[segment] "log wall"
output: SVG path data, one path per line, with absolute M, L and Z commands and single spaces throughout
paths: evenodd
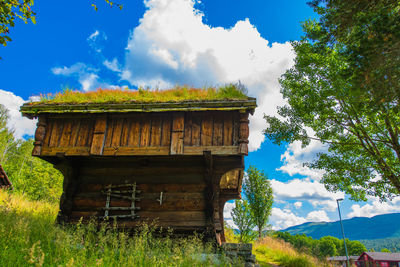
M 175 232 L 206 232 L 212 223 L 214 231 L 221 232 L 223 220 L 219 211 L 224 208 L 218 204 L 218 199 L 212 202 L 209 196 L 211 187 L 209 177 L 205 172 L 206 163 L 203 157 L 193 156 L 165 157 L 111 158 L 81 158 L 61 164 L 64 168 L 68 164 L 74 171 L 69 173 L 64 170 L 66 182 L 73 185 L 73 190 L 69 190 L 70 186 L 64 189 L 64 201 L 61 202 L 59 220 L 66 222 L 75 222 L 81 219 L 85 220 L 94 219 L 102 220 L 104 216 L 104 209 L 106 205 L 106 195 L 102 193 L 108 185 L 136 184 L 136 189 L 141 192 L 136 196 L 141 200 L 135 201 L 135 206 L 140 208 L 136 213 L 139 217 L 135 219 L 118 219 L 118 227 L 134 227 L 144 222 L 148 223 L 155 222 L 157 226 L 173 228 Z M 221 157 L 213 162 L 213 167 L 220 167 L 217 171 L 213 171 L 212 176 L 219 181 L 229 169 L 241 167 L 241 159 L 236 157 Z M 110 207 L 131 207 L 131 200 L 111 197 Z M 129 210 L 121 211 L 115 211 L 111 210 L 108 216 L 129 214 Z M 217 197 L 221 189 L 218 185 L 211 193 Z M 158 200 L 162 191 L 162 203 Z M 211 214 L 206 213 L 211 209 Z M 232 175 L 238 172 L 232 171 Z
M 35 148 L 33 154 L 37 156 L 54 156 L 58 155 L 71 156 L 87 156 L 92 155 L 115 156 L 138 155 L 202 155 L 204 151 L 210 151 L 215 155 L 247 154 L 248 121 L 246 120 L 248 113 L 241 114 L 237 111 L 217 112 L 177 112 L 117 114 L 84 116 L 58 115 L 41 115 L 35 137 Z
M 226 201 L 240 197 L 241 185 L 244 166 L 243 157 L 247 152 L 249 130 L 248 123 L 248 111 L 145 112 L 86 114 L 40 114 L 34 144 L 33 155 L 38 156 L 54 164 L 64 174 L 64 188 L 60 203 L 60 212 L 58 218 L 59 222 L 75 222 L 81 219 L 86 220 L 94 218 L 99 220 L 118 215 L 118 226 L 131 228 L 141 224 L 155 222 L 158 226 L 172 228 L 176 232 L 190 232 L 197 231 L 215 238 L 218 243 L 224 241 L 223 224 L 223 209 Z M 139 199 L 133 203 L 126 195 L 117 197 L 109 193 L 107 197 L 104 192 L 108 187 L 135 184 Z

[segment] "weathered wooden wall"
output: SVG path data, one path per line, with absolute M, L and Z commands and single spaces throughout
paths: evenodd
M 92 114 L 90 117 L 86 115 L 75 116 L 67 115 L 40 115 L 35 141 L 35 148 L 33 154 L 39 156 L 53 156 L 62 154 L 66 156 L 77 156 L 102 155 L 106 156 L 141 155 L 202 155 L 204 151 L 210 151 L 215 155 L 247 154 L 248 120 L 247 122 L 248 113 L 241 114 L 237 111 L 217 111 L 213 112 L 175 112 L 153 113 L 141 113 L 98 115 Z
M 221 211 L 225 202 L 219 203 L 219 196 L 221 189 L 221 181 L 225 180 L 225 189 L 229 188 L 228 177 L 224 174 L 231 169 L 237 169 L 242 166 L 241 156 L 217 157 L 212 159 L 212 166 L 207 167 L 207 162 L 203 156 L 166 156 L 162 157 L 108 158 L 82 158 L 65 161 L 60 165 L 65 176 L 65 185 L 63 199 L 60 206 L 59 221 L 74 222 L 80 219 L 87 220 L 94 218 L 101 220 L 104 215 L 104 209 L 106 205 L 106 196 L 101 193 L 108 185 L 137 184 L 137 190 L 142 191 L 138 195 L 140 201 L 135 202 L 135 206 L 141 208 L 136 212 L 139 218 L 135 219 L 118 219 L 118 226 L 123 227 L 134 227 L 144 222 L 156 222 L 157 226 L 173 228 L 175 232 L 190 232 L 197 231 L 203 233 L 213 231 L 220 234 L 223 230 L 223 220 Z M 128 207 L 132 204 L 130 200 L 111 197 L 110 207 Z M 109 215 L 122 214 L 129 214 L 129 211 L 110 211 Z M 239 171 L 233 170 L 229 176 L 237 176 Z M 163 192 L 162 203 L 159 202 L 161 192 Z M 70 166 L 68 171 L 64 170 L 66 165 Z M 216 180 L 217 186 L 212 187 Z
M 104 219 L 107 196 L 102 192 L 109 185 L 136 184 L 140 200 L 134 203 L 135 208 L 140 207 L 135 213 L 139 218 L 118 218 L 118 226 L 123 227 L 134 227 L 144 222 L 156 222 L 157 226 L 173 228 L 175 232 L 190 232 L 197 231 L 216 238 L 219 243 L 224 240 L 223 225 L 223 209 L 226 201 L 240 197 L 241 185 L 244 166 L 243 157 L 247 152 L 249 130 L 248 123 L 248 112 L 240 111 L 199 111 L 195 112 L 157 112 L 94 114 L 40 114 L 36 133 L 33 154 L 51 162 L 64 174 L 64 188 L 60 203 L 59 221 L 74 222 L 82 218 L 87 221 L 91 218 Z M 131 200 L 111 197 L 109 215 L 130 215 Z M 159 202 L 161 191 L 163 195 L 163 202 Z

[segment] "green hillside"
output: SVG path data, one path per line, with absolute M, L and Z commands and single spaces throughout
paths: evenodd
M 392 252 L 400 252 L 400 237 L 395 237 L 391 238 L 377 239 L 364 240 L 360 240 L 365 246 L 368 250 L 374 249 L 376 251 L 380 251 L 383 249 L 388 249 Z
M 353 240 L 359 240 L 365 245 L 368 250 L 374 249 L 375 251 L 379 251 L 384 248 L 386 248 L 392 251 L 400 251 L 400 224 L 398 223 L 400 220 L 400 213 L 394 213 L 390 214 L 378 215 L 370 218 L 364 217 L 357 217 L 345 220 L 343 220 L 343 224 L 346 238 Z M 315 239 L 319 239 L 325 236 L 333 236 L 341 239 L 342 237 L 340 226 L 340 221 L 334 222 L 317 222 L 305 223 L 282 230 L 282 232 L 288 232 L 293 235 L 298 234 L 305 234 Z
M 370 218 L 364 217 L 357 217 L 345 220 L 343 220 L 343 225 L 346 237 L 351 240 L 365 240 L 380 239 L 400 237 L 400 217 L 400 213 L 393 213 L 391 214 L 378 215 Z M 305 234 L 314 238 L 314 239 L 318 239 L 324 236 L 333 236 L 338 238 L 342 238 L 340 227 L 340 221 L 334 222 L 324 222 L 306 223 L 288 228 L 283 230 L 292 234 Z

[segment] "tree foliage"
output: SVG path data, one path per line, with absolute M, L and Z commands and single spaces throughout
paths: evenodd
M 251 217 L 253 222 L 257 228 L 259 238 L 262 237 L 262 233 L 266 226 L 270 215 L 273 202 L 273 195 L 272 188 L 269 181 L 263 171 L 259 170 L 253 166 L 250 166 L 247 171 L 247 176 L 244 182 L 243 188 L 245 197 L 248 201 L 249 205 L 248 205 Z
M 296 53 L 295 65 L 285 73 L 280 81 L 283 95 L 289 104 L 279 108 L 278 112 L 281 117 L 265 116 L 268 126 L 264 133 L 277 144 L 301 141 L 303 146 L 307 146 L 313 138 L 321 141 L 327 147 L 327 151 L 319 154 L 316 160 L 307 164 L 313 168 L 326 170 L 322 181 L 330 191 L 345 191 L 355 200 L 366 200 L 367 195 L 378 196 L 382 201 L 400 194 L 400 117 L 399 108 L 400 92 L 399 88 L 400 68 L 400 3 L 394 0 L 372 1 L 314 0 L 310 4 L 320 15 L 320 21 L 309 20 L 302 25 L 306 36 L 300 41 L 291 43 Z
M 287 232 L 275 232 L 274 235 L 293 245 L 298 250 L 308 254 L 322 259 L 327 257 L 336 256 L 344 256 L 345 252 L 343 240 L 335 237 L 329 236 L 325 236 L 319 239 L 314 239 L 304 234 L 300 234 L 292 235 Z M 346 243 L 349 255 L 360 255 L 367 250 L 363 243 L 359 241 L 346 239 Z
M 235 200 L 235 207 L 231 212 L 231 214 L 233 221 L 238 228 L 239 232 L 239 242 L 242 243 L 247 243 L 253 240 L 254 240 L 254 233 L 253 229 L 255 226 L 254 222 L 253 222 L 249 207 L 248 201 L 246 200 Z
M 32 5 L 33 7 L 34 1 L 32 0 L 2 0 L 0 3 L 0 44 L 6 46 L 7 42 L 11 41 L 11 38 L 9 36 L 10 28 L 15 27 L 15 19 L 18 18 L 22 20 L 28 24 L 29 20 L 35 23 L 35 17 L 36 13 L 31 10 Z
M 15 139 L 13 132 L 7 127 L 8 113 L 5 107 L 0 104 L 0 163 L 3 167 L 13 185 L 14 191 L 17 193 L 23 194 L 34 200 L 44 200 L 52 202 L 57 202 L 62 192 L 62 183 L 63 177 L 59 171 L 54 169 L 52 165 L 38 158 L 31 155 L 33 147 L 33 140 L 19 140 Z

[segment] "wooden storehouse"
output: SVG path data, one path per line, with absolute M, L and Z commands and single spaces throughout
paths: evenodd
M 23 115 L 29 118 L 38 118 L 33 154 L 53 164 L 64 176 L 64 187 L 60 203 L 59 222 L 77 222 L 81 217 L 85 220 L 90 218 L 109 219 L 111 223 L 116 220 L 118 227 L 133 228 L 145 222 L 154 222 L 160 227 L 173 229 L 174 233 L 191 233 L 195 231 L 215 240 L 220 243 L 224 241 L 223 220 L 223 209 L 226 201 L 240 198 L 244 166 L 244 156 L 248 154 L 249 116 L 257 106 L 254 97 L 236 100 L 222 100 L 138 103 L 134 102 L 100 104 L 92 103 L 70 104 L 66 105 L 53 103 L 25 104 L 20 108 Z

